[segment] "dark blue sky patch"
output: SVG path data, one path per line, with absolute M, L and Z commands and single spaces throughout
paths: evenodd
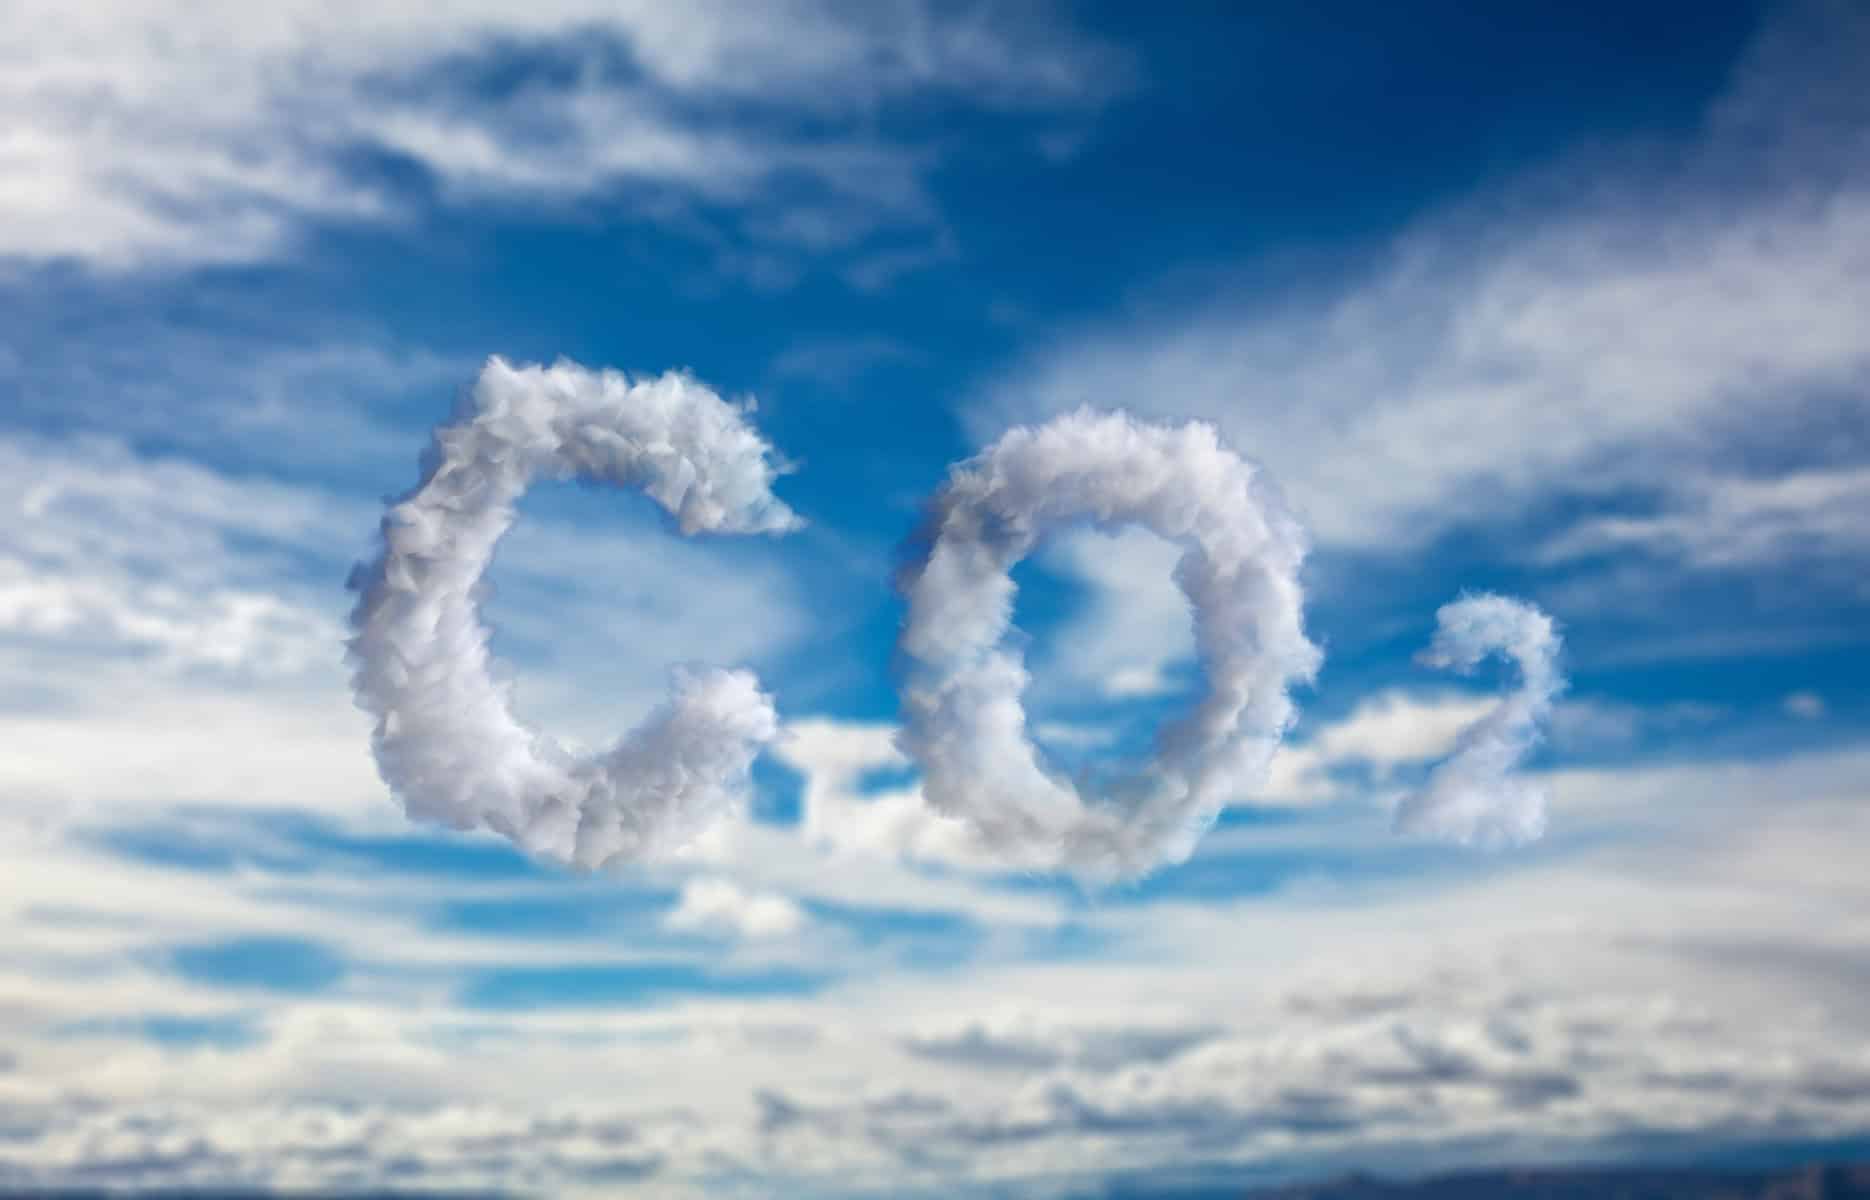
M 755 759 L 751 769 L 752 789 L 752 817 L 759 822 L 782 826 L 797 825 L 803 814 L 804 775 L 780 762 L 771 754 L 762 754 Z
M 182 1048 L 207 1047 L 234 1049 L 251 1047 L 263 1040 L 252 1015 L 242 1014 L 215 1016 L 151 1013 L 136 1017 L 74 1021 L 51 1030 L 53 1036 L 76 1038 L 93 1037 L 135 1037 L 166 1047 Z
M 148 865 L 195 872 L 224 873 L 233 871 L 240 858 L 233 849 L 225 845 L 205 844 L 187 830 L 156 825 L 104 830 L 92 836 L 93 844 L 110 854 Z
M 299 994 L 313 994 L 328 991 L 341 982 L 348 970 L 342 957 L 320 943 L 290 936 L 251 936 L 224 941 L 181 946 L 169 950 L 166 957 L 169 968 L 189 981 L 219 987 Z
M 1294 826 L 1316 817 L 1314 813 L 1288 806 L 1237 806 L 1226 807 L 1219 815 L 1214 826 L 1215 830 L 1250 828 L 1276 828 Z
M 310 819 L 288 814 L 193 806 L 178 810 L 168 819 L 136 822 L 96 829 L 87 835 L 88 843 L 107 853 L 150 866 L 200 873 L 227 873 L 243 866 L 280 874 L 302 874 L 315 869 L 315 856 L 296 841 L 292 832 Z
M 488 899 L 475 898 L 442 901 L 431 918 L 435 928 L 448 932 L 500 938 L 566 937 L 617 932 L 654 923 L 677 897 L 672 889 L 631 888 L 602 881 L 566 881 L 559 892 Z
M 482 971 L 472 976 L 459 993 L 459 1002 L 470 1009 L 522 1009 L 542 1007 L 650 1007 L 677 1002 L 688 997 L 754 998 L 810 996 L 828 984 L 826 977 L 794 969 L 772 969 L 748 972 L 721 972 L 699 964 L 673 961 L 504 968 Z
M 913 766 L 904 765 L 871 768 L 860 773 L 856 781 L 856 791 L 866 795 L 906 789 L 914 785 L 919 780 L 919 773 Z
M 301 845 L 328 859 L 328 869 L 364 870 L 401 875 L 431 876 L 481 881 L 527 881 L 563 878 L 564 873 L 530 859 L 506 842 L 488 834 L 466 835 L 414 825 L 408 834 L 388 836 L 355 834 L 317 824 L 304 826 L 296 835 Z
M 490 834 L 465 834 L 412 823 L 407 832 L 387 835 L 354 833 L 312 814 L 276 811 L 254 812 L 205 809 L 181 813 L 172 823 L 151 822 L 106 828 L 88 836 L 92 844 L 105 852 L 147 865 L 200 873 L 228 873 L 245 866 L 279 875 L 307 877 L 323 874 L 357 874 L 424 875 L 486 882 L 541 881 L 569 878 L 565 873 L 530 859 L 508 843 Z

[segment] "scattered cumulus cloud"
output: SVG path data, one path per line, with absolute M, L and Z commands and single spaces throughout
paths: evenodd
M 892 724 L 809 718 L 789 723 L 772 748 L 779 760 L 804 774 L 800 835 L 810 844 L 837 857 L 873 857 L 952 865 L 991 863 L 991 851 L 963 820 L 938 812 L 926 803 L 919 784 L 911 783 L 878 789 L 864 787 L 865 778 L 879 771 L 902 771 L 911 764 L 897 744 L 898 728 Z
M 669 912 L 664 921 L 666 928 L 677 932 L 736 937 L 754 940 L 788 937 L 800 931 L 807 922 L 806 914 L 795 902 L 779 894 L 749 893 L 728 879 L 693 879 L 684 884 L 677 906 Z
M 1462 732 L 1481 717 L 1490 705 L 1486 699 L 1454 694 L 1419 696 L 1392 689 L 1360 702 L 1346 719 L 1325 726 L 1306 745 L 1324 760 L 1332 763 L 1361 762 L 1373 766 L 1380 776 L 1386 776 L 1398 766 L 1425 761 L 1452 750 Z

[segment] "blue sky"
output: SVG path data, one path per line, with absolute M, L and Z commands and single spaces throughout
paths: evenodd
M 658 1196 L 1082 1196 L 1169 1169 L 1222 1179 L 1522 1160 L 1739 1153 L 1849 1143 L 1870 1129 L 1864 857 L 1870 850 L 1870 519 L 1870 24 L 1853 4 L 1410 6 L 735 4 L 199 5 L 25 3 L 0 26 L 0 581 L 0 1183 L 450 1188 Z M 1310 532 L 1305 621 L 1326 659 L 1267 781 L 1238 795 L 1190 861 L 1106 892 L 992 861 L 957 841 L 893 743 L 903 544 L 948 468 L 1004 431 L 1084 405 L 1209 422 L 1277 481 Z M 677 662 L 753 667 L 776 699 L 785 734 L 754 764 L 752 802 L 679 856 L 586 877 L 408 819 L 378 776 L 344 662 L 349 574 L 440 423 L 491 355 L 653 374 L 680 367 L 735 399 L 794 469 L 774 489 L 808 524 L 785 538 L 682 538 L 643 496 L 565 483 L 534 487 L 495 559 L 485 614 L 525 719 L 598 747 L 651 711 Z M 1016 570 L 1035 736 L 1062 763 L 1094 762 L 1144 733 L 1194 687 L 1193 642 L 1166 542 L 1084 529 L 1051 540 Z M 1552 796 L 1547 837 L 1506 853 L 1393 837 L 1384 802 L 1422 776 L 1511 681 L 1491 664 L 1469 678 L 1420 665 L 1439 607 L 1467 588 L 1522 595 L 1558 619 L 1570 683 L 1527 770 Z

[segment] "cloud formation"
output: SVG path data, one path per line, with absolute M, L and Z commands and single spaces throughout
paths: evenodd
M 735 803 L 757 748 L 777 734 L 776 712 L 751 671 L 677 668 L 668 704 L 602 754 L 580 758 L 518 722 L 489 671 L 488 634 L 477 613 L 481 578 L 523 492 L 538 476 L 581 477 L 642 491 L 674 516 L 681 532 L 783 533 L 799 520 L 770 490 L 777 471 L 769 446 L 738 409 L 692 378 L 675 372 L 636 382 L 615 371 L 594 372 L 572 363 L 517 367 L 495 357 L 486 364 L 461 415 L 436 431 L 421 485 L 390 509 L 382 524 L 383 551 L 351 579 L 360 597 L 351 617 L 357 702 L 377 718 L 373 743 L 380 772 L 414 818 L 498 832 L 533 853 L 590 869 L 677 845 Z
M 799 833 L 806 842 L 820 851 L 846 859 L 855 856 L 888 857 L 955 866 L 981 866 L 992 860 L 969 825 L 930 809 L 914 783 L 880 789 L 865 788 L 865 779 L 880 772 L 898 771 L 910 765 L 896 744 L 896 727 L 881 723 L 857 723 L 815 718 L 790 723 L 772 749 L 777 759 L 805 775 Z
M 1259 470 L 1223 445 L 1212 425 L 1196 422 L 1169 427 L 1081 409 L 1037 427 L 1016 427 L 975 458 L 956 466 L 932 502 L 920 557 L 903 572 L 909 613 L 898 644 L 907 668 L 900 745 L 923 768 L 925 796 L 937 811 L 964 818 L 1011 862 L 1108 879 L 1140 876 L 1160 864 L 1184 861 L 1228 799 L 1261 776 L 1295 713 L 1287 688 L 1314 675 L 1322 656 L 1303 631 L 1299 567 L 1305 552 L 1304 534 Z M 1020 652 L 1008 643 L 1015 586 L 1008 572 L 1044 537 L 1079 522 L 1142 526 L 1185 547 L 1175 577 L 1192 608 L 1204 690 L 1192 710 L 1159 731 L 1151 761 L 1065 780 L 1046 767 L 1028 735 L 1021 698 L 1029 677 Z
M 1398 800 L 1393 815 L 1396 832 L 1424 835 L 1465 844 L 1510 845 L 1537 840 L 1546 828 L 1546 797 L 1542 788 L 1514 774 L 1514 768 L 1541 735 L 1539 725 L 1550 715 L 1554 699 L 1565 685 L 1556 665 L 1561 642 L 1551 617 L 1528 603 L 1493 593 L 1466 595 L 1439 609 L 1436 637 L 1419 659 L 1427 665 L 1466 672 L 1493 653 L 1509 659 L 1520 669 L 1520 683 L 1500 704 L 1465 730 L 1453 754 L 1434 767 L 1423 786 Z
M 864 124 L 880 103 L 951 94 L 987 110 L 1043 113 L 1092 107 L 1126 76 L 1121 54 L 1048 21 L 981 14 L 954 21 L 924 2 L 854 7 L 817 0 L 789 0 L 752 9 L 709 1 L 680 6 L 564 0 L 524 5 L 485 0 L 450 6 L 379 0 L 363 19 L 351 7 L 285 0 L 260 12 L 244 6 L 125 0 L 106 14 L 48 0 L 23 0 L 0 11 L 0 124 L 23 132 L 5 142 L 9 172 L 23 182 L 0 195 L 0 260 L 75 261 L 107 269 L 254 261 L 274 256 L 318 223 L 385 224 L 407 216 L 417 199 L 357 162 L 385 158 L 415 168 L 441 198 L 556 200 L 630 191 L 641 214 L 671 218 L 708 207 L 744 209 L 726 256 L 754 279 L 774 273 L 777 252 L 844 250 L 879 229 L 922 230 L 932 217 L 919 156 L 866 135 Z M 824 137 L 783 136 L 781 127 L 811 119 Z M 494 68 L 512 73 L 513 87 L 475 87 Z M 758 133 L 721 115 L 756 114 Z
M 772 893 L 750 893 L 729 880 L 698 878 L 685 883 L 677 904 L 664 919 L 664 927 L 675 932 L 746 938 L 751 940 L 787 937 L 798 932 L 807 922 L 805 911 L 788 897 Z
M 1550 560 L 1634 550 L 1695 565 L 1757 565 L 1861 552 L 1864 452 L 1856 439 L 1807 439 L 1804 430 L 1864 428 L 1870 347 L 1860 335 L 1870 306 L 1870 97 L 1860 80 L 1870 29 L 1863 5 L 1824 2 L 1776 9 L 1691 138 L 1668 144 L 1611 144 L 1582 151 L 1425 212 L 1348 281 L 1298 289 L 1273 286 L 1248 262 L 1206 303 L 1075 331 L 987 388 L 969 415 L 977 431 L 1071 410 L 1088 394 L 1120 394 L 1142 414 L 1210 417 L 1237 445 L 1280 446 L 1281 482 L 1321 548 L 1384 552 L 1419 547 L 1461 527 L 1522 518 L 1554 494 L 1652 501 L 1653 511 L 1583 518 L 1541 551 Z

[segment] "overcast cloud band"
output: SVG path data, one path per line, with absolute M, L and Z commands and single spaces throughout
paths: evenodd
M 1322 656 L 1303 631 L 1299 568 L 1306 550 L 1303 532 L 1258 469 L 1226 447 L 1209 424 L 1157 425 L 1081 410 L 1037 427 L 1015 427 L 977 457 L 956 466 L 933 500 L 920 556 L 902 575 L 910 610 L 898 644 L 906 665 L 900 747 L 923 768 L 926 799 L 937 810 L 969 821 L 984 842 L 1017 866 L 1069 870 L 1093 879 L 1131 878 L 1187 858 L 1224 805 L 1260 779 L 1295 714 L 1288 687 L 1313 677 Z M 1159 731 L 1150 761 L 1068 781 L 1046 766 L 1028 735 L 1021 696 L 1029 678 L 1019 651 L 1007 645 L 1015 588 L 1009 572 L 1047 534 L 1084 519 L 1104 525 L 1140 525 L 1187 548 L 1174 573 L 1192 608 L 1204 689 L 1191 709 Z
M 520 724 L 489 672 L 488 634 L 476 610 L 483 576 L 497 543 L 514 521 L 514 504 L 535 478 L 576 476 L 643 491 L 675 517 L 681 532 L 780 533 L 799 520 L 770 490 L 777 471 L 770 448 L 740 410 L 685 374 L 633 381 L 616 371 L 594 372 L 571 363 L 517 367 L 495 357 L 486 364 L 458 418 L 437 429 L 420 486 L 390 508 L 382 524 L 383 553 L 356 571 L 350 585 L 361 593 L 352 615 L 351 655 L 358 703 L 377 718 L 373 744 L 380 773 L 414 818 L 498 832 L 533 853 L 590 868 L 679 845 L 743 794 L 752 757 L 778 732 L 774 707 L 750 671 L 708 668 L 676 670 L 671 701 L 603 754 L 580 757 Z

